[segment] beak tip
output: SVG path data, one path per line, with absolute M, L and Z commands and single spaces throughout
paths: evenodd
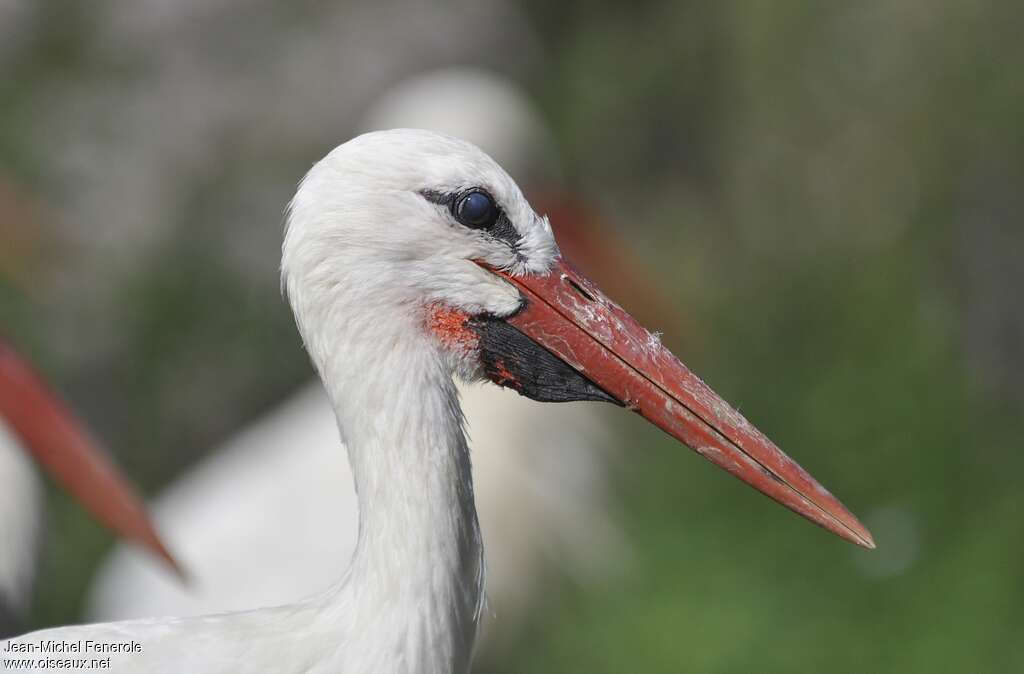
M 191 585 L 191 578 L 184 568 L 170 551 L 158 534 L 152 524 L 148 520 L 141 520 L 135 525 L 133 533 L 129 535 L 135 544 L 161 561 L 181 584 L 185 586 Z
M 182 584 L 187 586 L 191 584 L 191 579 L 184 569 L 171 554 L 166 548 L 162 548 L 161 553 L 161 558 L 170 568 L 177 580 Z
M 865 525 L 851 512 L 837 500 L 834 503 L 838 505 L 838 512 L 834 511 L 831 513 L 836 519 L 841 526 L 841 530 L 833 529 L 834 532 L 858 546 L 868 550 L 873 550 L 877 547 L 874 539 L 871 533 Z
M 845 511 L 846 516 L 838 521 L 841 522 L 841 528 L 826 527 L 834 533 L 854 544 L 860 547 L 869 550 L 873 550 L 877 548 L 876 543 L 870 531 L 853 515 L 849 511 Z
M 862 537 L 862 541 L 858 541 L 858 545 L 866 549 L 871 550 L 875 550 L 877 547 L 872 535 L 866 528 L 863 528 L 861 533 Z

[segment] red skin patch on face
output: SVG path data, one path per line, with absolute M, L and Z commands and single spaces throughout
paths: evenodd
M 438 304 L 431 307 L 429 313 L 428 324 L 431 330 L 446 347 L 467 352 L 475 351 L 478 347 L 479 337 L 466 325 L 470 318 L 469 314 L 445 305 Z

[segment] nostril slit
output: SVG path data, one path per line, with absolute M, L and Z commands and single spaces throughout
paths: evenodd
M 594 297 L 577 282 L 572 278 L 566 275 L 563 275 L 563 279 L 579 294 L 587 300 L 592 302 L 596 301 Z

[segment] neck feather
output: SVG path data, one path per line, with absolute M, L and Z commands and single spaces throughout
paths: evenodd
M 470 461 L 456 389 L 437 349 L 423 340 L 409 339 L 410 330 L 387 331 L 363 326 L 358 336 L 347 334 L 350 347 L 333 350 L 338 356 L 318 363 L 334 406 L 352 467 L 360 510 L 359 540 L 349 569 L 329 600 L 337 618 L 347 623 L 346 672 L 467 672 L 483 601 L 483 551 L 474 503 Z

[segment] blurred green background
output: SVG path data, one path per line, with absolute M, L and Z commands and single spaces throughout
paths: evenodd
M 879 550 L 864 552 L 813 528 L 627 415 L 619 415 L 623 457 L 615 472 L 619 519 L 634 549 L 632 563 L 615 580 L 594 588 L 553 580 L 526 632 L 477 667 L 480 672 L 1003 672 L 1024 670 L 1024 464 L 1019 421 L 1024 401 L 1024 76 L 1024 4 L 1005 2 L 530 2 L 513 6 L 494 1 L 437 5 L 257 2 L 157 3 L 7 2 L 0 12 L 0 328 L 47 373 L 146 491 L 153 494 L 220 440 L 294 389 L 310 372 L 273 272 L 283 207 L 306 167 L 355 131 L 353 119 L 388 84 L 425 68 L 468 63 L 508 75 L 532 95 L 551 128 L 565 182 L 626 239 L 683 318 L 688 334 L 666 338 L 695 370 L 859 514 L 875 535 Z M 50 529 L 29 628 L 77 620 L 89 576 L 111 540 L 56 491 L 50 497 Z M 317 100 L 303 100 L 295 78 L 324 78 Z M 310 46 L 336 30 L 330 59 Z M 402 40 L 360 37 L 378 30 Z M 363 57 L 344 68 L 341 54 Z

